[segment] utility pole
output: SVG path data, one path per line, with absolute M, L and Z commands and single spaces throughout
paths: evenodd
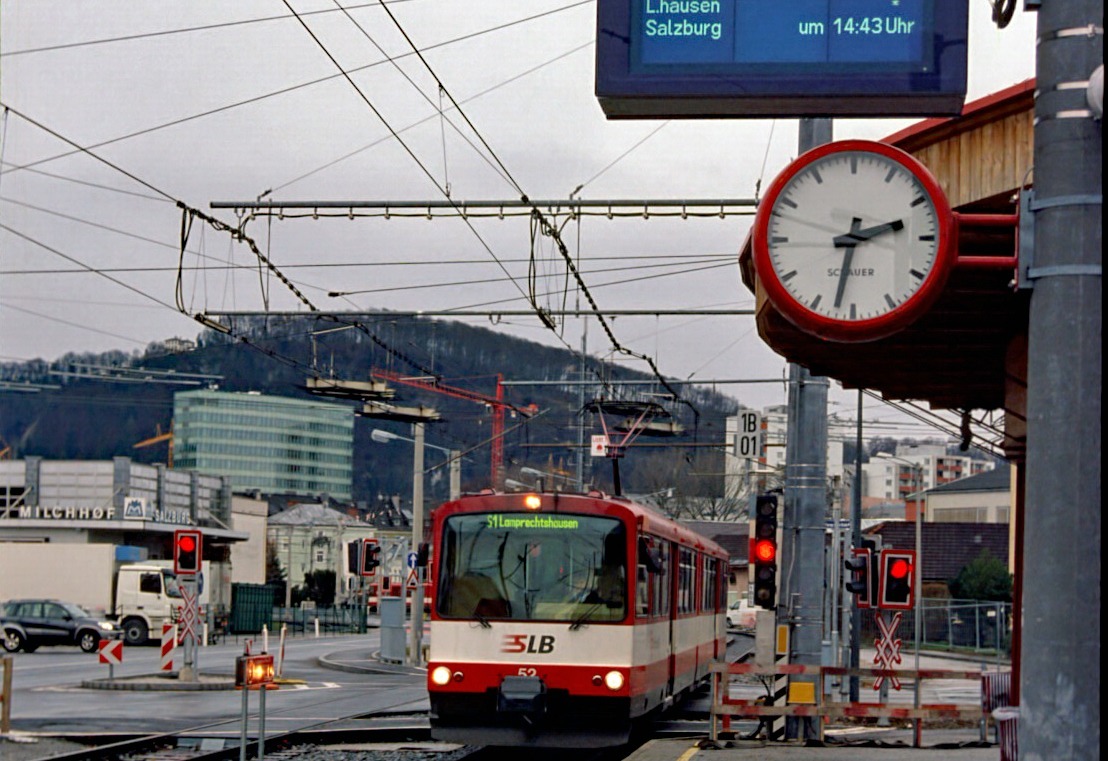
M 1098 759 L 1100 755 L 1101 546 L 1102 285 L 1102 123 L 1090 108 L 1087 92 L 1089 77 L 1103 62 L 1103 0 L 1038 1 L 1037 68 L 1034 140 L 1034 194 L 1029 208 L 1034 217 L 1033 261 L 1027 276 L 1032 285 L 1028 337 L 1026 494 L 1022 586 L 1022 626 L 1019 662 L 1019 752 L 1022 759 Z
M 823 651 L 824 545 L 826 505 L 827 403 L 829 379 L 813 376 L 806 368 L 789 363 L 788 410 L 782 552 L 782 576 L 777 605 L 778 623 L 788 623 L 791 629 L 790 663 L 817 666 L 822 664 Z M 800 154 L 832 140 L 832 123 L 830 119 L 800 119 L 798 148 Z M 805 719 L 803 737 L 818 737 L 818 730 Z M 806 681 L 794 677 L 789 683 Z M 797 735 L 787 730 L 788 737 Z M 813 697 L 817 686 L 813 681 Z
M 412 527 L 411 552 L 417 552 L 423 540 L 424 512 L 423 498 L 425 422 L 413 422 L 412 427 L 414 441 Z M 422 654 L 421 650 L 423 619 L 423 606 L 424 598 L 422 581 L 419 577 L 419 569 L 415 568 L 416 582 L 412 595 L 409 665 L 418 666 L 422 665 Z

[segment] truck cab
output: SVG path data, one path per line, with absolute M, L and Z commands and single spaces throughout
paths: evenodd
M 183 604 L 183 599 L 177 578 L 172 569 L 152 564 L 121 565 L 118 572 L 113 617 L 117 620 L 127 644 L 138 645 L 146 643 L 153 632 L 160 637 L 162 624 L 176 620 L 177 608 Z

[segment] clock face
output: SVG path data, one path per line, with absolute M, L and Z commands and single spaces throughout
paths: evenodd
M 843 141 L 822 146 L 800 157 L 776 179 L 758 213 L 754 237 L 756 269 L 772 302 L 784 315 L 806 331 L 836 340 L 874 340 L 902 328 L 928 308 L 945 282 L 950 262 L 951 214 L 943 193 L 928 172 L 911 157 L 890 146 L 866 141 Z

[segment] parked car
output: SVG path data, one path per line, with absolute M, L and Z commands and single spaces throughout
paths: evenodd
M 83 652 L 97 652 L 101 639 L 113 639 L 120 636 L 120 631 L 112 622 L 96 619 L 78 605 L 51 599 L 25 599 L 9 601 L 0 607 L 0 627 L 2 631 L 0 643 L 7 652 L 16 652 L 22 650 L 29 653 L 41 646 L 58 645 L 79 646 Z
M 728 628 L 733 628 L 743 630 L 752 630 L 755 628 L 756 614 L 756 610 L 750 606 L 745 598 L 736 601 L 729 606 L 726 613 L 727 623 Z

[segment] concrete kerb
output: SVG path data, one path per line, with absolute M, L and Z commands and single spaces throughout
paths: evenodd
M 197 681 L 180 681 L 176 674 L 149 674 L 111 679 L 98 679 L 82 681 L 79 686 L 86 689 L 129 691 L 204 691 L 231 690 L 235 688 L 234 677 L 226 675 L 200 674 Z
M 380 651 L 371 651 L 360 656 L 353 656 L 348 651 L 320 656 L 317 660 L 318 665 L 328 669 L 350 673 L 368 673 L 387 674 L 420 675 L 425 673 L 425 669 L 409 666 L 387 663 L 380 660 Z

